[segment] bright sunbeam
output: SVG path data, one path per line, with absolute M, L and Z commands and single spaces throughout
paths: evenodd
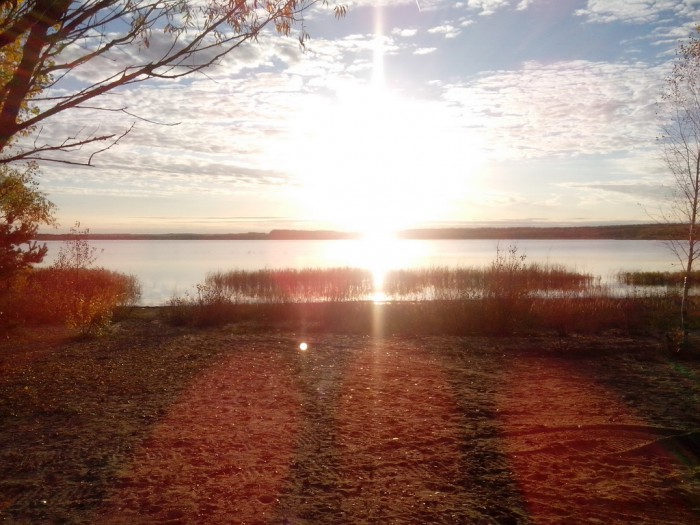
M 375 16 L 374 39 L 372 44 L 373 54 L 373 60 L 372 79 L 373 89 L 377 91 L 385 91 L 384 64 L 384 47 L 383 18 L 381 6 L 375 6 Z
M 396 256 L 398 253 L 397 247 L 399 243 L 392 233 L 384 232 L 376 232 L 366 235 L 361 241 L 365 260 L 365 264 L 371 273 L 373 286 L 372 301 L 376 303 L 386 302 L 389 298 L 385 287 L 386 277 L 388 273 L 393 267 L 397 267 L 400 262 Z
M 340 90 L 334 102 L 316 100 L 317 106 L 312 108 L 295 133 L 301 141 L 286 158 L 287 169 L 294 170 L 299 180 L 299 205 L 308 220 L 327 227 L 359 232 L 394 231 L 447 219 L 454 210 L 456 195 L 475 195 L 474 182 L 482 157 L 477 147 L 470 148 L 470 143 L 428 106 L 416 105 L 374 87 L 355 86 Z

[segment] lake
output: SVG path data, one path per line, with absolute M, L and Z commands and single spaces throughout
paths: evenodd
M 445 266 L 479 267 L 488 265 L 495 258 L 497 247 L 506 251 L 510 245 L 517 246 L 518 254 L 526 255 L 526 262 L 561 264 L 581 272 L 600 276 L 605 282 L 620 271 L 670 271 L 679 269 L 678 261 L 665 243 L 656 241 L 578 240 L 521 240 L 512 242 L 491 240 L 378 240 L 299 241 L 238 241 L 214 240 L 150 241 L 144 240 L 90 241 L 98 251 L 97 266 L 137 276 L 142 286 L 142 305 L 153 306 L 162 304 L 174 296 L 192 292 L 197 284 L 203 282 L 207 273 L 214 271 L 298 268 L 361 267 L 380 273 L 391 269 Z M 49 252 L 43 265 L 51 264 L 63 242 L 48 241 Z

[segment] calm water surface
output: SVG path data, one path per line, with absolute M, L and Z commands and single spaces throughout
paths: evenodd
M 160 305 L 174 296 L 192 292 L 197 284 L 202 282 L 208 272 L 241 269 L 247 270 L 293 268 L 361 267 L 380 272 L 392 269 L 443 266 L 479 267 L 488 265 L 496 256 L 497 245 L 504 251 L 511 245 L 517 246 L 519 254 L 526 255 L 526 262 L 555 263 L 608 280 L 616 273 L 623 270 L 662 271 L 678 270 L 677 260 L 665 243 L 657 241 L 524 240 L 513 242 L 489 240 L 407 240 L 268 241 L 94 241 L 90 244 L 98 249 L 97 266 L 133 275 L 142 283 L 142 305 Z M 63 242 L 48 241 L 49 252 L 44 264 L 51 264 Z

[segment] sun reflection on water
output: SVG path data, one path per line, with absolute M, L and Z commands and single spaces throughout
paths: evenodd
M 397 238 L 393 232 L 374 231 L 365 234 L 357 240 L 328 243 L 326 256 L 340 266 L 365 269 L 371 273 L 373 291 L 368 299 L 376 303 L 383 303 L 391 300 L 391 294 L 386 286 L 387 275 L 394 270 L 412 268 L 426 257 L 425 250 L 428 244 Z

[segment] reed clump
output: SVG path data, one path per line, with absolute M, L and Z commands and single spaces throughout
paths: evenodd
M 356 300 L 372 293 L 373 282 L 371 272 L 366 269 L 347 268 L 313 269 L 295 269 L 244 271 L 240 270 L 211 273 L 206 276 L 204 286 L 209 290 L 215 290 L 215 295 L 235 304 L 247 303 L 330 302 L 349 301 Z
M 681 287 L 685 277 L 685 272 L 679 271 L 673 272 L 648 271 L 650 272 L 618 272 L 617 277 L 618 283 L 628 286 L 652 286 L 675 287 Z M 700 271 L 693 271 L 690 275 L 691 282 L 700 283 Z

